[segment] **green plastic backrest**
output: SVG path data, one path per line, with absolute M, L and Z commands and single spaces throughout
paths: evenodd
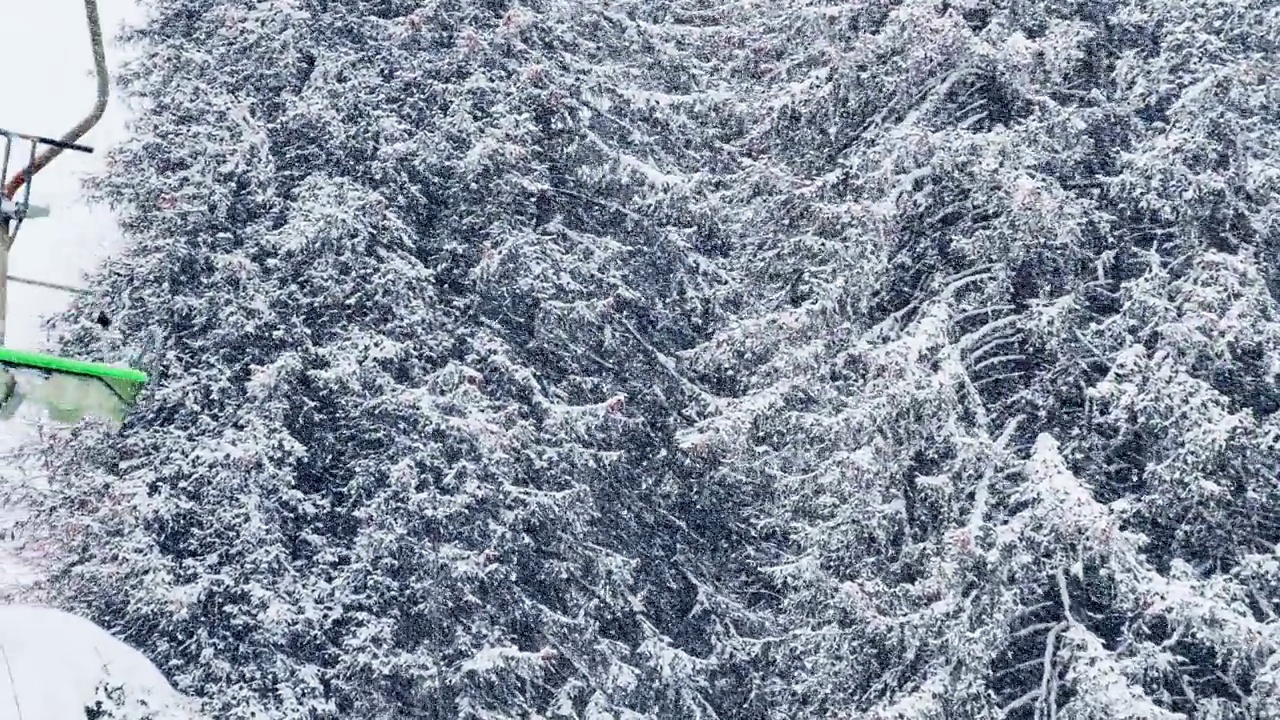
M 54 373 L 64 373 L 98 378 L 105 382 L 127 403 L 132 403 L 149 379 L 146 373 L 135 369 L 118 367 L 99 363 L 80 361 L 32 352 L 0 347 L 0 363 L 13 366 Z

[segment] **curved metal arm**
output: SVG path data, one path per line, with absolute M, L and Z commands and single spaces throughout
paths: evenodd
M 95 125 L 104 114 L 109 97 L 109 81 L 98 9 L 96 0 L 85 0 L 86 15 L 90 33 L 97 78 L 97 101 L 91 113 L 61 138 L 62 145 L 73 145 Z M 56 145 L 48 145 L 45 150 L 38 155 L 29 166 L 16 173 L 5 185 L 3 191 L 4 197 L 11 198 L 37 172 L 45 167 L 63 151 L 64 147 Z

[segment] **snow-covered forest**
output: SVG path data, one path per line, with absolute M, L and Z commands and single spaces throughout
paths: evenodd
M 145 368 L 154 382 L 121 431 L 93 423 L 46 435 L 32 451 L 53 479 L 26 531 L 49 548 L 47 600 L 115 631 L 220 720 L 562 719 L 631 720 L 1280 718 L 1280 4 L 1264 0 L 147 0 L 120 86 L 137 111 L 131 131 L 88 190 L 120 217 L 125 248 L 92 278 L 92 292 L 54 322 L 62 353 Z

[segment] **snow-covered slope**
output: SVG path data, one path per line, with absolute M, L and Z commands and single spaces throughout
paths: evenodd
M 93 707 L 103 688 L 121 687 L 125 697 L 135 702 L 141 701 L 158 710 L 152 717 L 177 719 L 198 717 L 183 708 L 184 700 L 172 688 L 157 668 L 137 651 L 86 619 L 51 608 L 21 605 L 0 606 L 0 720 L 85 720 L 87 707 Z

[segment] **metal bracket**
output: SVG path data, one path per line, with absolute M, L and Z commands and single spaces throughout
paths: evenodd
M 7 230 L 7 242 L 12 244 L 28 211 L 31 191 L 31 183 L 27 182 L 20 199 L 16 200 L 9 197 L 6 193 L 0 192 L 0 220 Z M 7 179 L 15 142 L 24 138 L 18 133 L 0 129 L 4 139 L 3 157 L 0 161 L 0 176 Z M 32 140 L 30 146 L 30 155 L 27 165 L 29 169 L 35 161 L 39 142 Z
M 12 242 L 24 220 L 46 217 L 50 214 L 47 207 L 31 205 L 30 199 L 32 183 L 39 147 L 44 145 L 63 150 L 93 153 L 94 149 L 86 145 L 62 141 L 57 139 L 17 132 L 0 128 L 0 134 L 4 139 L 3 157 L 0 161 L 0 178 L 7 178 L 10 173 L 10 167 L 16 141 L 27 141 L 30 145 L 30 154 L 25 166 L 16 176 L 25 178 L 20 199 L 14 199 L 0 191 L 0 222 L 12 223 L 8 231 L 8 240 Z

